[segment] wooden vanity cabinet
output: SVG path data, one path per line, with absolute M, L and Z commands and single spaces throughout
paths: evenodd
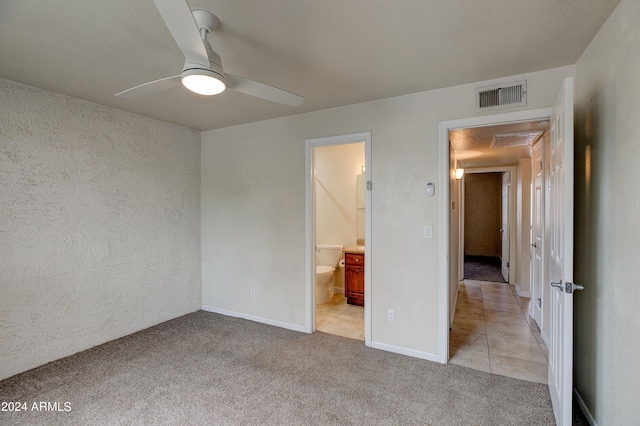
M 352 253 L 345 253 L 345 295 L 348 304 L 364 306 L 364 254 Z

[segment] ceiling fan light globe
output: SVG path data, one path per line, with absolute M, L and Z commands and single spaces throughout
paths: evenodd
M 192 69 L 190 70 L 186 70 L 182 73 L 181 82 L 188 90 L 201 95 L 209 96 L 216 95 L 223 92 L 226 88 L 226 84 L 220 76 L 214 72 L 203 69 Z

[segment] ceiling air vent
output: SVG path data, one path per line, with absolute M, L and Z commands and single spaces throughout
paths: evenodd
M 526 106 L 526 80 L 505 84 L 501 84 L 493 86 L 480 88 L 476 88 L 476 111 L 481 111 L 498 109 L 522 106 Z
M 543 130 L 536 131 L 530 131 L 498 134 L 494 135 L 491 146 L 492 149 L 509 148 L 527 146 L 529 146 L 539 138 L 543 134 Z

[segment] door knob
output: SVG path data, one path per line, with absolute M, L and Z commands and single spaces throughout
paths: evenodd
M 559 281 L 561 282 L 551 282 L 551 286 L 554 287 L 559 288 L 561 292 L 562 291 L 564 290 L 564 284 L 562 280 Z
M 584 286 L 577 284 L 569 282 L 564 283 L 561 279 L 560 282 L 551 282 L 551 286 L 554 287 L 560 288 L 560 291 L 565 291 L 565 292 L 570 294 L 577 290 L 584 290 Z
M 531 244 L 531 247 L 537 248 L 537 244 L 536 243 L 532 243 L 534 244 Z

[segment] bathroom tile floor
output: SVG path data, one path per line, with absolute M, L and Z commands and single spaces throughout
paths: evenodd
M 547 383 L 548 359 L 548 352 L 536 324 L 528 315 L 530 299 L 518 296 L 513 287 L 507 284 L 468 280 L 459 286 L 457 304 L 452 328 L 450 332 L 449 351 L 450 363 L 505 376 L 541 383 Z
M 316 305 L 316 330 L 327 333 L 355 339 L 364 340 L 364 307 L 348 304 L 344 294 L 336 293 L 328 302 Z

